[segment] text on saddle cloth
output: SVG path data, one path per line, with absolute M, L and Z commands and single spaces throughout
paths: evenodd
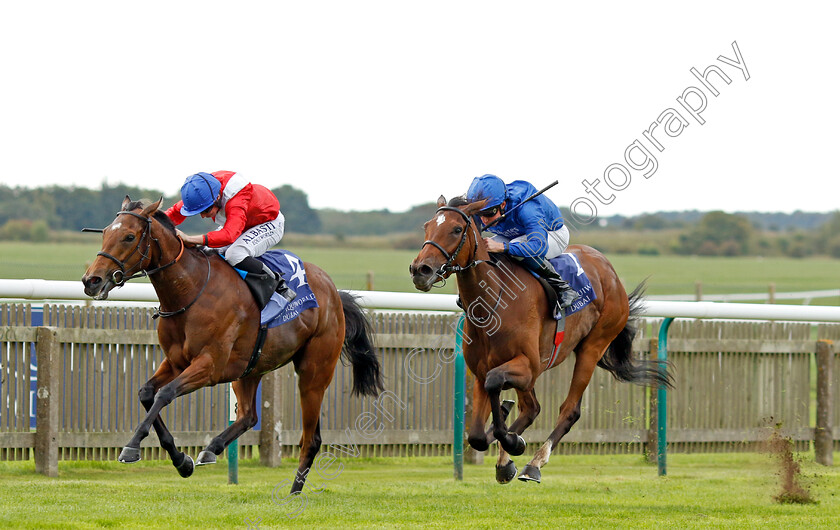
M 308 282 L 302 260 L 293 253 L 283 250 L 273 250 L 256 257 L 274 271 L 280 272 L 291 289 L 295 291 L 297 297 L 281 309 L 281 299 L 279 293 L 274 293 L 261 313 L 260 320 L 261 325 L 266 324 L 269 328 L 278 326 L 294 320 L 306 309 L 318 307 L 316 298 Z M 243 277 L 245 272 L 237 270 Z
M 598 297 L 596 294 L 576 255 L 571 253 L 564 253 L 559 256 L 549 260 L 552 265 L 563 280 L 567 281 L 570 285 L 577 293 L 579 297 L 571 306 L 565 309 L 565 315 L 568 316 L 581 310 Z M 532 273 L 537 277 L 537 274 Z

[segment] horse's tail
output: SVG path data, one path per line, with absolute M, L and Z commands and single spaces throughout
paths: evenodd
M 342 353 L 345 359 L 348 359 L 353 369 L 353 395 L 359 395 L 375 396 L 384 390 L 380 365 L 372 340 L 374 333 L 373 327 L 353 295 L 344 291 L 339 291 L 345 318 L 345 335 Z
M 633 340 L 637 332 L 638 316 L 642 312 L 644 305 L 644 298 L 645 282 L 643 281 L 628 295 L 629 307 L 629 316 L 626 325 L 609 346 L 605 354 L 598 363 L 598 366 L 607 370 L 619 381 L 659 387 L 673 387 L 673 378 L 668 369 L 668 364 L 664 367 L 657 361 L 641 359 L 634 359 L 632 346 Z

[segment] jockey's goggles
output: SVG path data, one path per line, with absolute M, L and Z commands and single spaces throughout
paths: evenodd
M 477 215 L 481 217 L 489 218 L 495 216 L 501 209 L 500 205 L 479 211 Z

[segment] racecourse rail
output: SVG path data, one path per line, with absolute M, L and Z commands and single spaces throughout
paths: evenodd
M 822 306 L 778 305 L 712 302 L 705 301 L 694 302 L 647 300 L 641 315 L 647 317 L 661 317 L 665 319 L 659 330 L 659 361 L 667 362 L 667 341 L 668 329 L 675 318 L 790 321 L 821 323 L 819 322 L 840 322 L 840 307 Z M 372 309 L 461 312 L 456 303 L 456 295 L 362 291 L 347 291 L 358 297 L 363 306 Z M 37 300 L 91 300 L 84 294 L 81 282 L 28 279 L 24 280 L 0 280 L 0 299 Z M 158 302 L 152 285 L 136 283 L 111 291 L 109 297 L 111 301 L 136 302 Z M 667 392 L 661 388 L 658 392 L 657 429 L 660 441 L 657 445 L 657 457 L 660 476 L 666 473 L 666 414 Z M 463 433 L 463 407 L 464 391 L 462 387 L 455 390 L 456 401 L 455 405 L 456 411 L 455 439 L 456 477 L 460 475 L 458 448 L 464 441 L 458 433 Z M 463 373 L 463 358 L 459 356 L 455 369 L 457 373 Z
M 670 318 L 699 318 L 794 321 L 807 322 L 840 322 L 840 307 L 730 303 L 702 301 L 697 302 L 646 300 L 642 316 Z M 360 297 L 360 303 L 367 308 L 378 309 L 442 311 L 461 312 L 456 303 L 457 295 L 389 292 L 375 291 L 351 291 L 350 293 Z M 0 299 L 55 300 L 91 300 L 84 292 L 80 281 L 56 281 L 36 279 L 19 280 L 0 280 Z M 109 301 L 159 302 L 151 284 L 134 283 L 109 292 Z

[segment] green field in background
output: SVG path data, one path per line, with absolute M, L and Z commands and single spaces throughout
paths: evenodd
M 732 258 L 714 257 L 611 255 L 610 259 L 623 282 L 630 288 L 648 277 L 648 294 L 690 294 L 695 292 L 695 282 L 703 282 L 703 294 L 767 292 L 770 284 L 774 283 L 777 292 L 840 289 L 840 260 L 821 258 L 804 259 L 741 257 Z M 327 271 L 340 289 L 366 289 L 368 272 L 372 272 L 375 290 L 415 292 L 406 270 L 418 251 L 407 250 L 329 248 L 292 245 L 288 249 Z M 99 249 L 99 243 L 81 244 L 45 244 L 0 242 L 0 278 L 9 279 L 35 278 L 78 281 Z M 840 305 L 840 297 L 814 299 L 813 304 Z M 434 292 L 454 293 L 454 280 L 443 288 Z M 796 301 L 780 301 L 780 303 L 800 303 Z

